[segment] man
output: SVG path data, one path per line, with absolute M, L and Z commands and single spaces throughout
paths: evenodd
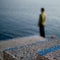
M 45 9 L 43 8 L 41 8 L 41 14 L 39 16 L 39 21 L 38 26 L 39 24 L 40 35 L 43 37 L 45 37 L 45 31 L 44 26 L 45 28 L 46 18 Z

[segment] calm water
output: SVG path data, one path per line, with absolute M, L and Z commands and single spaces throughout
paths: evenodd
M 52 35 L 57 35 L 55 36 L 60 37 L 60 11 L 59 13 L 60 9 L 60 0 L 0 0 L 0 40 L 12 39 L 13 38 L 21 37 L 35 35 L 39 35 L 38 23 L 38 19 L 40 11 L 40 8 L 43 7 L 46 9 L 47 16 L 46 27 L 45 32 L 46 30 L 46 37 L 50 37 Z

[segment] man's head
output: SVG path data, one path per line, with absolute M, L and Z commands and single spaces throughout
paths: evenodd
M 41 12 L 44 12 L 46 10 L 43 8 L 41 8 Z

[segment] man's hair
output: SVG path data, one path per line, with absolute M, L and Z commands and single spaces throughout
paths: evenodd
M 41 8 L 41 12 L 44 12 L 46 10 L 43 8 Z

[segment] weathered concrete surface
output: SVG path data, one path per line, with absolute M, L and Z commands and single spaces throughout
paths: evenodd
M 12 59 L 14 57 L 16 58 L 16 60 L 39 60 L 39 59 L 44 60 L 45 59 L 45 60 L 55 60 L 54 57 L 56 57 L 58 55 L 58 53 L 56 54 L 56 51 L 55 52 L 53 52 L 52 56 L 53 58 L 49 58 L 49 56 L 51 56 L 51 54 L 50 54 L 52 52 L 48 53 L 48 55 L 42 56 L 37 54 L 37 52 L 46 48 L 48 48 L 56 45 L 55 45 L 60 44 L 60 40 L 51 40 L 51 41 L 46 40 L 46 41 L 36 41 L 36 42 L 33 42 L 29 44 L 26 44 L 22 46 L 17 46 L 13 48 L 10 48 L 10 49 L 5 50 L 5 52 L 7 52 L 8 54 L 12 55 Z M 8 60 L 7 58 L 6 60 Z M 55 54 L 55 55 L 54 55 Z M 59 55 L 60 55 L 60 54 Z M 56 56 L 55 55 L 56 55 Z M 8 57 L 9 57 L 9 56 Z M 57 60 L 58 60 L 58 59 Z
M 44 56 L 47 57 L 51 60 L 60 60 L 60 50 L 57 50 L 57 51 L 49 53 L 46 55 Z
M 16 60 L 16 58 L 4 51 L 3 53 L 4 55 L 3 56 L 3 60 Z
M 33 43 L 34 42 L 40 41 L 44 41 L 47 40 L 39 36 L 29 36 L 31 37 L 26 37 L 13 39 L 4 41 L 0 41 L 0 54 L 0 59 L 3 60 L 3 58 L 1 56 L 3 56 L 2 50 L 3 51 L 5 49 L 12 48 L 13 47 L 20 46 Z
M 60 53 L 60 50 L 50 53 L 46 54 L 48 55 L 42 56 L 37 54 L 37 51 L 42 50 L 46 48 L 47 48 L 60 44 L 60 40 L 54 40 L 56 39 L 52 40 L 48 40 L 39 36 L 33 36 L 31 37 L 26 37 L 22 38 L 14 39 L 8 41 L 4 41 L 0 43 L 0 51 L 4 50 L 3 54 L 4 60 L 40 60 L 38 59 L 45 60 L 43 59 L 50 60 L 59 60 L 60 58 L 59 57 L 57 58 L 54 57 L 60 56 L 60 55 L 59 51 Z M 52 59 L 51 57 L 52 55 Z M 59 53 L 59 54 L 58 54 L 58 53 Z
M 10 47 L 21 46 L 27 44 L 28 44 L 39 41 L 43 41 L 47 40 L 39 36 L 32 36 L 30 37 L 26 37 L 13 39 L 12 40 L 2 41 L 0 43 L 0 50 L 3 50 Z
M 36 60 L 49 60 L 48 57 L 40 56 L 42 55 L 37 55 Z

